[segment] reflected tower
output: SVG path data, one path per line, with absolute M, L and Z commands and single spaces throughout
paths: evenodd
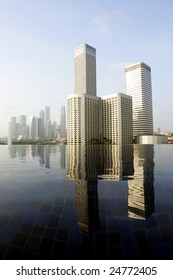
M 128 217 L 133 218 L 144 219 L 149 217 L 154 211 L 154 145 L 134 145 L 134 180 L 128 180 Z

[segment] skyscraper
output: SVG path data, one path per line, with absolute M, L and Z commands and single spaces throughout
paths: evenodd
M 48 136 L 49 132 L 50 120 L 50 107 L 48 106 L 45 107 L 44 122 L 44 134 L 45 138 L 49 138 L 49 134 Z
M 80 46 L 75 49 L 75 94 L 85 94 L 93 96 L 96 96 L 96 49 L 86 44 L 81 44 Z
M 83 44 L 75 49 L 75 94 L 68 97 L 67 100 L 67 142 L 71 144 L 97 143 L 105 139 L 109 140 L 109 143 L 122 144 L 131 144 L 133 141 L 132 116 L 132 97 L 119 93 L 114 95 L 103 97 L 97 97 L 96 90 L 96 50 L 92 47 L 86 44 Z
M 60 138 L 66 138 L 66 115 L 65 106 L 61 106 L 60 115 Z
M 99 135 L 99 102 L 100 98 L 96 96 L 96 49 L 86 44 L 83 44 L 75 49 L 75 93 L 67 98 L 67 142 L 75 144 L 76 143 L 89 143 L 93 139 L 98 139 Z
M 132 96 L 133 110 L 133 136 L 142 135 L 152 135 L 153 133 L 153 118 L 152 101 L 152 97 L 151 74 L 151 69 L 148 65 L 143 62 L 140 62 L 126 67 L 125 69 L 126 79 L 126 94 Z
M 102 102 L 102 111 L 101 109 L 102 117 L 102 126 L 101 141 L 105 140 L 107 143 L 120 144 L 126 144 L 133 143 L 133 135 L 132 114 L 132 99 L 130 96 L 120 93 L 116 93 L 114 94 L 102 97 L 101 104 Z

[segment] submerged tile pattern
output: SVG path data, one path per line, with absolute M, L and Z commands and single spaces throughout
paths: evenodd
M 139 216 L 145 214 L 146 209 L 150 209 L 147 204 L 138 201 L 146 196 L 139 196 L 135 193 L 138 211 L 132 213 L 135 217 L 129 217 L 129 180 L 120 181 L 110 180 L 85 179 L 71 180 L 66 179 L 65 158 L 65 146 L 44 147 L 44 156 L 41 152 L 43 147 L 19 146 L 9 152 L 7 146 L 0 146 L 1 157 L 0 162 L 1 167 L 0 172 L 0 259 L 7 259 L 173 259 L 173 179 L 171 158 L 173 154 L 172 146 L 154 146 L 155 155 L 154 160 L 155 164 L 154 171 L 154 211 L 147 217 Z

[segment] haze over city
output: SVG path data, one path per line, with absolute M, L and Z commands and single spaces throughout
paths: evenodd
M 125 66 L 144 60 L 151 67 L 154 127 L 155 132 L 160 127 L 162 131 L 173 131 L 172 118 L 172 72 L 171 65 L 173 49 L 173 21 L 172 16 L 173 4 L 171 0 L 136 1 L 132 0 L 92 1 L 66 0 L 62 1 L 50 0 L 10 1 L 0 0 L 0 99 L 0 137 L 7 136 L 8 132 L 8 126 L 11 116 L 27 115 L 28 121 L 30 115 L 37 115 L 40 110 L 46 106 L 51 106 L 51 120 L 58 120 L 61 106 L 66 105 L 67 96 L 74 93 L 74 48 L 83 42 L 88 43 L 97 49 L 97 95 L 102 96 L 118 92 L 125 93 L 125 75 L 124 70 Z

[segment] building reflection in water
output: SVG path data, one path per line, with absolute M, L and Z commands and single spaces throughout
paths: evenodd
M 128 180 L 128 215 L 130 218 L 145 219 L 149 217 L 154 211 L 154 155 L 154 145 L 134 145 L 134 180 Z
M 61 169 L 65 169 L 66 167 L 66 147 L 63 145 L 15 145 L 9 145 L 8 147 L 8 151 L 11 159 L 12 158 L 19 158 L 19 160 L 25 160 L 25 157 L 28 156 L 32 158 L 32 159 L 37 158 L 39 159 L 40 166 L 42 167 L 49 168 L 47 169 L 51 168 L 51 155 L 53 154 L 57 154 L 57 157 L 59 161 L 58 165 Z
M 75 197 L 75 201 L 78 224 L 79 230 L 85 233 L 93 232 L 99 230 L 99 226 L 100 224 L 99 220 L 98 197 L 98 193 L 97 189 L 98 185 L 98 179 L 111 180 L 124 180 L 132 177 L 134 172 L 133 167 L 133 146 L 131 145 L 124 146 L 112 145 L 91 145 L 67 145 L 67 178 L 70 179 L 76 180 Z
M 77 219 L 79 230 L 83 233 L 87 234 L 99 230 L 100 226 L 98 204 L 98 195 L 97 188 L 98 182 L 97 178 L 98 168 L 98 147 L 95 145 L 67 145 L 67 178 L 76 180 L 75 191 L 75 202 Z

